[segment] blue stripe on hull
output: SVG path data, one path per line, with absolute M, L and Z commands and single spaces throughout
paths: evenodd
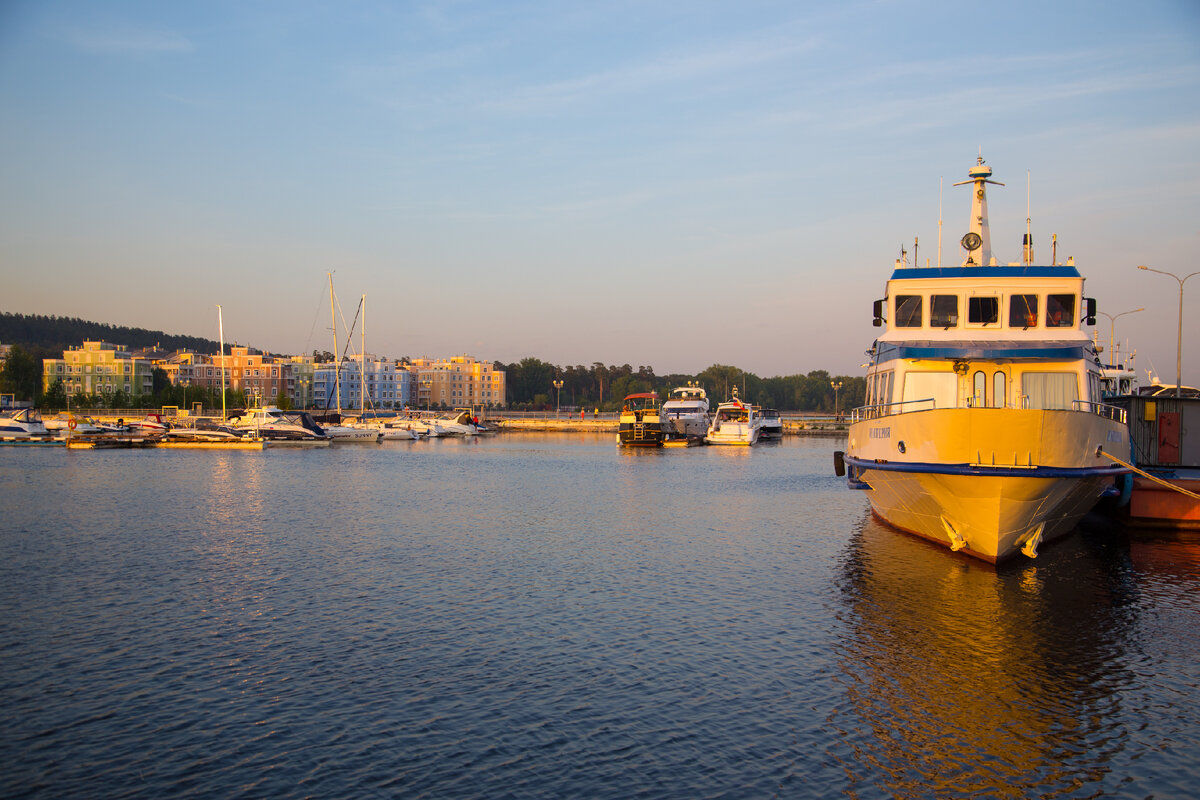
M 934 474 L 987 476 L 991 477 L 1082 478 L 1101 476 L 1106 477 L 1114 477 L 1129 472 L 1126 468 L 1115 465 L 1099 467 L 1073 468 L 1047 467 L 1013 467 L 917 462 L 881 462 L 847 456 L 843 457 L 847 464 L 853 466 L 858 476 L 865 470 Z M 863 488 L 858 485 L 850 488 Z

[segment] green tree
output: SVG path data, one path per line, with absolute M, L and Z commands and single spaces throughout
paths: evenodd
M 47 391 L 43 394 L 39 403 L 39 407 L 44 410 L 58 410 L 65 409 L 67 405 L 67 396 L 63 382 L 61 378 L 54 381 Z
M 37 401 L 41 394 L 43 376 L 41 363 L 22 347 L 14 344 L 9 352 L 8 357 L 0 373 L 0 393 L 12 393 L 17 400 Z

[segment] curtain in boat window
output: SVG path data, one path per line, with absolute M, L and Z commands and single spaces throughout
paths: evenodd
M 1033 372 L 1022 375 L 1022 389 L 1027 409 L 1062 409 L 1069 410 L 1073 408 L 1073 402 L 1079 399 L 1077 377 L 1075 373 L 1065 373 Z

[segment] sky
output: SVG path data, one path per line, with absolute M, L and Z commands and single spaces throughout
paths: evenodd
M 366 351 L 389 357 L 461 355 L 510 362 L 531 356 L 562 366 L 600 362 L 688 374 L 725 363 L 768 377 L 817 371 L 856 376 L 877 331 L 870 312 L 903 248 L 937 264 L 939 208 L 943 221 L 942 263 L 960 263 L 971 189 L 955 186 L 981 154 L 1000 182 L 988 195 L 993 249 L 1000 262 L 1019 260 L 1028 196 L 1038 262 L 1049 262 L 1051 234 L 1057 234 L 1059 260 L 1073 257 L 1101 311 L 1116 317 L 1116 338 L 1137 352 L 1136 367 L 1174 383 L 1179 300 L 1177 280 L 1137 269 L 1140 263 L 1181 277 L 1195 271 L 1200 240 L 1200 4 L 1194 0 L 1046 2 L 591 2 L 446 0 L 437 2 L 170 2 L 0 0 L 0 311 L 55 315 L 216 338 L 220 303 L 226 339 L 282 354 L 332 349 L 328 272 L 347 322 L 366 295 Z M 1184 286 L 1184 383 L 1200 384 L 1200 274 Z M 1096 330 L 1107 344 L 1111 322 L 1101 315 Z

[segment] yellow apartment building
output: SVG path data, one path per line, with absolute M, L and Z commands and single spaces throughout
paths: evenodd
M 480 361 L 465 355 L 442 359 L 414 358 L 409 369 L 414 375 L 416 405 L 421 408 L 443 406 L 452 408 L 477 406 L 496 407 L 504 405 L 506 398 L 506 377 L 504 371 L 495 369 L 492 361 Z
M 64 389 L 69 396 L 78 393 L 109 395 L 121 391 L 130 396 L 148 395 L 153 392 L 153 366 L 149 360 L 133 356 L 124 346 L 100 341 L 84 341 L 81 347 L 64 351 L 62 358 L 43 359 L 43 389 L 48 390 L 57 380 L 62 380 Z

